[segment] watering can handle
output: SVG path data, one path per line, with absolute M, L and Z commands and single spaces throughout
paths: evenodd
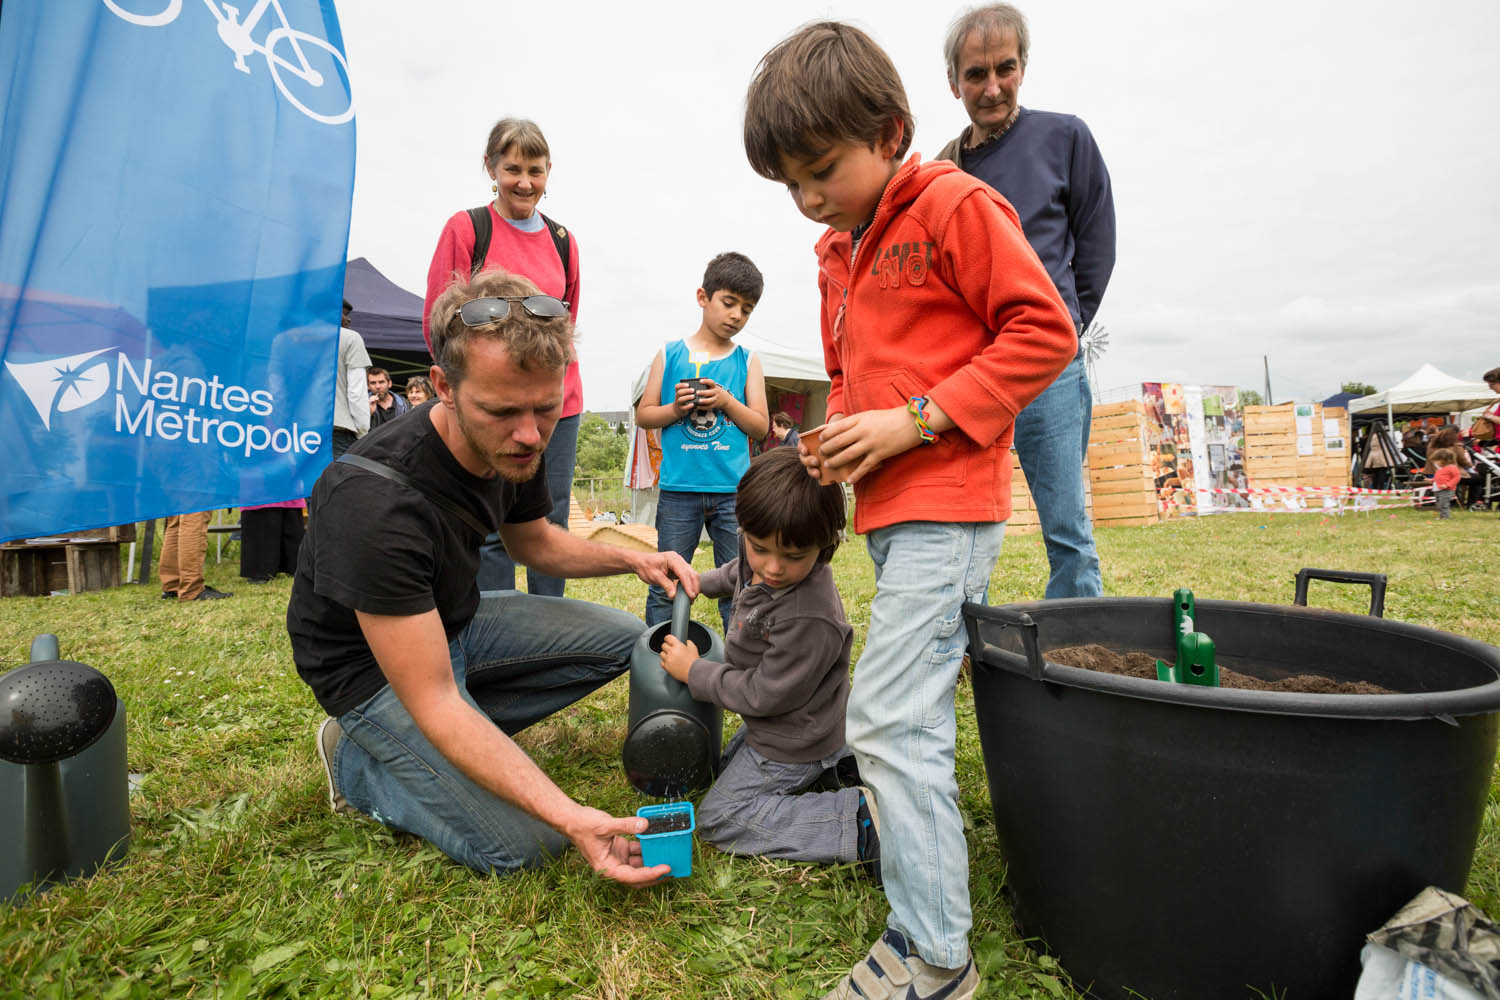
M 690 620 L 691 600 L 679 581 L 674 598 L 671 625 L 671 635 L 680 641 L 687 642 L 688 634 L 688 627 Z
M 1302 568 L 1296 576 L 1293 606 L 1307 606 L 1308 588 L 1310 580 L 1316 579 L 1339 583 L 1367 584 L 1371 589 L 1370 615 L 1378 618 L 1383 617 L 1384 600 L 1387 582 L 1386 574 L 1308 568 Z
M 30 663 L 61 660 L 59 641 L 55 634 L 40 634 L 33 639 L 30 648 Z

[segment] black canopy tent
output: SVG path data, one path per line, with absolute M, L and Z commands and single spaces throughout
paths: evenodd
M 364 256 L 347 261 L 343 296 L 354 307 L 349 320 L 350 326 L 360 333 L 373 363 L 388 370 L 399 389 L 409 375 L 426 374 L 432 363 L 422 332 L 423 298 L 398 286 L 379 271 Z

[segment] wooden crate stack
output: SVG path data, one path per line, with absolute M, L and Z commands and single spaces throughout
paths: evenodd
M 1089 465 L 1089 481 L 1093 502 L 1093 519 L 1095 526 L 1117 526 L 1155 524 L 1161 519 L 1147 445 L 1145 404 L 1138 399 L 1093 407 L 1088 453 Z
M 1247 406 L 1244 412 L 1245 447 L 1245 469 L 1250 488 L 1270 486 L 1314 486 L 1347 485 L 1350 454 L 1348 410 L 1311 404 L 1311 454 L 1299 454 L 1295 409 L 1300 404 L 1288 403 L 1272 406 Z M 1324 432 L 1324 419 L 1336 420 L 1338 424 L 1337 448 L 1329 448 Z
M 1088 456 L 1088 474 L 1085 480 L 1086 504 L 1095 525 L 1137 525 L 1155 523 L 1160 520 L 1145 442 L 1145 408 L 1139 400 L 1098 406 L 1093 409 Z M 1007 524 L 1007 534 L 1026 534 L 1041 531 L 1037 511 L 1018 459 L 1012 450 L 1012 514 Z

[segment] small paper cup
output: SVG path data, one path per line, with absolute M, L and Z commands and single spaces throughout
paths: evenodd
M 805 444 L 809 453 L 819 458 L 819 483 L 824 486 L 847 481 L 848 475 L 847 469 L 836 469 L 823 463 L 818 451 L 821 441 L 822 434 L 827 425 L 826 423 L 814 428 L 799 432 L 799 443 Z

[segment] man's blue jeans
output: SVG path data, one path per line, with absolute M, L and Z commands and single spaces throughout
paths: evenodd
M 547 519 L 567 530 L 581 414 L 559 419 L 545 452 L 548 486 L 553 508 Z M 480 552 L 480 567 L 477 578 L 481 592 L 515 590 L 515 564 L 506 551 L 497 534 L 491 534 L 485 541 Z M 528 568 L 527 585 L 530 595 L 563 597 L 566 580 L 549 576 Z
M 559 854 L 568 844 L 560 833 L 476 784 L 432 746 L 387 684 L 378 694 L 338 718 L 346 738 L 339 741 L 332 763 L 336 786 L 352 806 L 385 824 L 420 836 L 460 863 L 484 872 L 505 872 L 540 864 Z M 512 591 L 484 597 L 475 618 L 449 646 L 453 673 L 463 698 L 511 735 L 577 701 L 628 669 L 633 649 L 644 630 L 640 620 L 625 612 L 575 600 L 538 597 Z
M 656 516 L 659 552 L 675 551 L 690 564 L 705 526 L 713 545 L 715 567 L 721 566 L 735 558 L 738 551 L 738 524 L 736 514 L 736 495 L 732 493 L 704 493 L 663 490 L 659 493 Z M 652 585 L 647 593 L 646 622 L 650 627 L 671 619 L 672 604 L 662 588 Z M 718 601 L 723 628 L 727 634 L 732 600 L 726 597 Z
M 1088 597 L 1102 595 L 1100 568 L 1085 500 L 1084 467 L 1091 422 L 1092 401 L 1082 357 L 1074 360 L 1050 386 L 1018 415 L 1015 426 L 1014 444 L 1036 506 L 1050 566 L 1050 575 L 1045 591 L 1045 598 Z

